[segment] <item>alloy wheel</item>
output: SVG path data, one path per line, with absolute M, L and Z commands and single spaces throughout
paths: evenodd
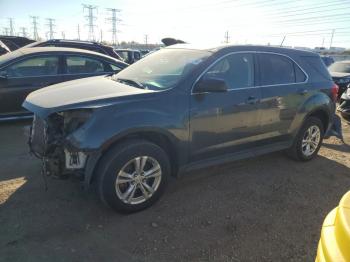
M 161 167 L 157 160 L 151 157 L 147 156 L 141 156 L 133 159 L 126 163 L 121 169 L 118 173 L 116 178 L 115 185 L 116 193 L 119 199 L 125 203 L 134 205 L 142 203 L 149 199 L 157 190 L 161 181 L 162 173 Z
M 302 142 L 302 153 L 306 156 L 308 157 L 312 155 L 317 149 L 319 145 L 321 138 L 321 133 L 320 129 L 317 125 L 313 125 L 309 127 L 304 134 Z

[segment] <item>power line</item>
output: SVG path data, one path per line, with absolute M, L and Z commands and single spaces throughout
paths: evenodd
M 107 8 L 106 10 L 111 12 L 111 17 L 107 18 L 107 20 L 111 22 L 112 27 L 111 32 L 112 30 L 112 44 L 115 46 L 117 43 L 117 22 L 122 21 L 118 18 L 117 17 L 117 12 L 120 12 L 121 10 L 113 8 Z
M 88 14 L 89 15 L 85 16 L 87 20 L 88 24 L 87 25 L 89 29 L 88 40 L 93 41 L 95 41 L 94 28 L 96 26 L 94 23 L 94 22 L 97 18 L 94 15 L 94 11 L 96 10 L 97 12 L 97 6 L 83 4 L 83 10 L 84 12 L 86 8 L 88 10 Z
M 38 23 L 37 21 L 39 17 L 37 16 L 30 16 L 30 17 L 32 20 L 33 28 L 32 26 L 33 30 L 33 36 L 34 40 L 39 40 L 38 31 Z
M 49 37 L 47 38 L 52 39 L 54 38 L 54 35 L 55 31 L 54 33 L 53 29 L 55 26 L 54 21 L 55 23 L 55 19 L 49 18 L 45 19 L 48 21 L 47 27 L 48 25 L 49 31 L 48 30 Z

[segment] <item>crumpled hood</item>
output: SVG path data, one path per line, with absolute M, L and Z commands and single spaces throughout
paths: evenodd
M 40 89 L 29 94 L 24 102 L 22 106 L 28 110 L 43 117 L 45 117 L 54 112 L 71 109 L 78 108 L 96 107 L 106 104 L 115 103 L 116 99 L 122 97 L 146 93 L 153 93 L 154 91 L 137 88 L 117 82 L 106 76 L 98 76 L 65 82 Z
M 350 77 L 350 73 L 335 72 L 330 72 L 331 76 L 335 78 L 348 77 Z

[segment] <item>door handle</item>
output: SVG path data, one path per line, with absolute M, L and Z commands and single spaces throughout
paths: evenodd
M 246 104 L 251 104 L 251 105 L 255 104 L 259 102 L 259 99 L 255 98 L 257 97 L 251 96 L 246 99 Z
M 308 91 L 307 89 L 302 89 L 304 90 L 300 90 L 297 92 L 301 95 L 305 95 L 309 92 Z

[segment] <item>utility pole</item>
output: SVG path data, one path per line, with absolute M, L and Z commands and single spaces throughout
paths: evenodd
M 86 17 L 88 23 L 87 25 L 89 28 L 88 40 L 93 41 L 95 40 L 94 31 L 94 27 L 96 26 L 94 23 L 94 22 L 97 18 L 94 15 L 94 10 L 98 11 L 97 10 L 97 6 L 83 4 L 83 10 L 84 12 L 86 8 L 88 10 L 88 14 Z
M 282 47 L 284 42 L 286 38 L 286 34 L 283 38 L 282 43 L 281 41 L 280 47 Z
M 9 32 L 11 36 L 12 36 L 16 35 L 14 33 L 14 27 L 13 18 L 8 18 L 9 24 Z
M 100 30 L 100 40 L 101 44 L 103 40 L 103 32 L 101 28 Z
M 335 32 L 335 28 L 334 30 L 333 28 L 330 42 L 330 46 L 329 49 L 331 49 L 333 41 L 334 34 Z
M 63 31 L 61 32 L 62 38 L 63 39 L 65 39 L 65 32 Z
M 112 27 L 111 32 L 112 30 L 112 43 L 114 47 L 117 43 L 117 22 L 121 21 L 121 20 L 117 18 L 117 12 L 119 12 L 122 10 L 111 8 L 106 9 L 106 10 L 111 12 L 111 17 L 107 18 L 107 20 L 111 22 Z
M 55 23 L 55 19 L 49 18 L 46 19 L 48 23 L 47 25 L 49 29 L 48 34 L 48 39 L 53 39 L 54 37 L 54 35 L 55 31 L 54 33 L 53 29 L 55 26 L 54 21 Z
M 26 28 L 24 27 L 20 27 L 20 30 L 23 37 L 27 37 L 27 35 Z
M 32 18 L 33 30 L 33 36 L 34 40 L 38 40 L 39 39 L 38 32 L 38 23 L 37 21 L 39 17 L 37 16 L 30 16 L 31 20 Z
M 225 33 L 225 37 L 224 35 L 225 39 L 224 43 L 225 41 L 225 43 L 229 43 L 229 37 L 230 39 L 229 34 L 229 33 L 227 30 Z
M 322 43 L 321 47 L 324 47 L 325 36 L 324 38 L 323 36 Z
M 78 40 L 80 40 L 80 25 L 78 24 L 77 30 Z
M 145 43 L 147 49 L 148 46 L 148 35 L 146 33 L 145 38 Z

